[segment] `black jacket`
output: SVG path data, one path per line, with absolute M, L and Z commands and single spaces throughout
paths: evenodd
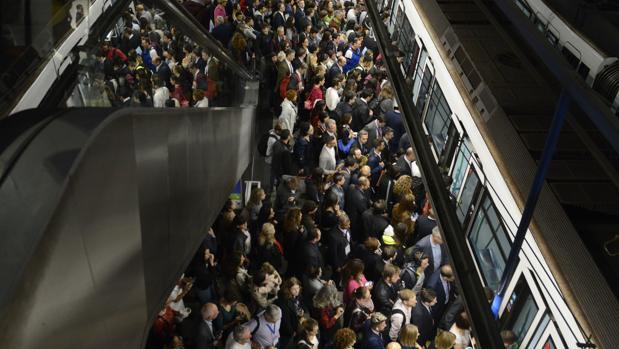
M 305 269 L 310 266 L 323 268 L 324 266 L 322 256 L 318 245 L 313 243 L 309 241 L 306 241 L 303 247 L 302 254 L 302 263 Z
M 425 347 L 426 342 L 433 340 L 436 334 L 436 330 L 434 326 L 434 322 L 431 314 L 421 301 L 418 301 L 417 305 L 413 308 L 412 315 L 412 323 L 418 327 L 419 336 L 417 340 L 417 343 Z
M 297 173 L 294 163 L 292 159 L 292 155 L 290 150 L 288 146 L 280 141 L 278 141 L 273 144 L 272 155 L 272 173 L 279 178 L 283 175 L 296 175 Z
M 328 264 L 331 266 L 334 271 L 343 266 L 346 262 L 347 254 L 346 256 L 345 248 L 349 243 L 344 234 L 338 226 L 327 232 L 325 237 L 327 249 L 326 259 Z
M 289 299 L 284 299 L 283 297 L 279 297 L 274 303 L 281 308 L 281 323 L 279 331 L 281 337 L 280 342 L 282 341 L 282 339 L 286 342 L 292 341 L 297 330 L 299 325 L 299 320 L 296 307 L 293 301 Z M 285 347 L 288 343 L 282 343 Z
M 432 229 L 438 225 L 435 219 L 431 219 L 426 216 L 421 215 L 417 220 L 415 226 L 415 231 L 414 238 L 416 243 L 425 237 L 432 234 Z
M 368 236 L 375 237 L 379 239 L 381 238 L 384 230 L 389 224 L 389 221 L 383 216 L 379 214 L 374 214 L 373 209 L 371 208 L 362 213 L 362 219 L 364 239 L 368 237 Z
M 375 311 L 381 312 L 383 315 L 390 314 L 392 308 L 397 298 L 397 291 L 395 286 L 390 286 L 382 279 L 373 286 L 372 292 L 372 298 L 374 302 L 375 307 Z
M 370 206 L 370 201 L 360 188 L 356 185 L 350 185 L 346 193 L 345 210 L 351 221 L 351 239 L 358 243 L 363 243 L 362 239 L 364 235 L 363 230 L 362 215 Z

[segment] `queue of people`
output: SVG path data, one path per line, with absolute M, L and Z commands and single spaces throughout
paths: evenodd
M 363 1 L 319 0 L 266 0 L 262 1 L 186 0 L 182 5 L 243 65 L 257 64 L 262 72 L 262 87 L 272 91 L 267 110 L 272 114 L 274 127 L 260 138 L 258 148 L 270 170 L 270 181 L 253 190 L 247 204 L 240 209 L 227 202 L 157 318 L 149 335 L 148 348 L 255 348 L 303 349 L 468 348 L 472 343 L 471 327 L 454 280 L 454 274 L 433 209 L 426 196 L 420 169 L 402 123 L 394 93 L 368 25 Z M 107 45 L 104 60 L 111 60 L 116 73 L 118 61 L 128 61 L 130 66 L 138 66 L 133 90 L 148 102 L 149 89 L 141 73 L 148 70 L 155 87 L 156 106 L 198 106 L 202 98 L 216 101 L 218 85 L 217 69 L 208 53 L 187 45 L 172 31 L 154 38 L 148 30 L 156 18 L 139 12 L 127 19 L 127 39 L 135 50 L 125 50 Z M 503 333 L 508 347 L 513 332 Z M 141 40 L 132 38 L 139 28 Z

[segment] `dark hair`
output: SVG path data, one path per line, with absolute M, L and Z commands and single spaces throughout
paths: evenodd
M 286 129 L 283 129 L 280 134 L 280 139 L 282 140 L 286 140 L 290 137 L 291 133 L 290 130 Z
M 317 228 L 312 228 L 314 229 L 310 229 L 307 235 L 307 240 L 310 241 L 316 239 L 320 234 L 320 230 Z
M 247 223 L 247 221 L 243 216 L 243 215 L 238 214 L 240 215 L 236 215 L 233 221 L 233 225 L 238 227 L 239 226 Z
M 460 312 L 456 317 L 455 322 L 456 326 L 462 329 L 468 329 L 470 326 L 470 324 L 467 313 L 463 311 L 464 312 Z
M 428 303 L 430 302 L 436 298 L 436 294 L 434 290 L 425 288 L 420 291 L 419 297 L 422 302 Z
M 381 199 L 377 200 L 376 200 L 373 205 L 373 210 L 374 214 L 382 214 L 386 212 L 386 205 L 385 200 Z

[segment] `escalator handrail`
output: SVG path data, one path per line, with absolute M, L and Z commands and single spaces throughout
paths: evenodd
M 165 8 L 167 14 L 173 14 L 175 18 L 184 19 L 175 24 L 188 33 L 192 34 L 191 38 L 200 45 L 205 48 L 219 60 L 223 62 L 237 74 L 248 80 L 258 80 L 255 76 L 248 72 L 248 70 L 233 59 L 230 55 L 228 50 L 217 40 L 209 32 L 201 23 L 182 6 L 175 1 L 169 0 L 156 0 L 155 3 L 160 5 Z

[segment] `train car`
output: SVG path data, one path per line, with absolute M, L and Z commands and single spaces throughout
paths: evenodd
M 588 85 L 592 87 L 611 104 L 611 108 L 616 111 L 619 106 L 619 63 L 617 57 L 610 56 L 590 40 L 582 35 L 557 13 L 541 0 L 515 0 L 515 3 L 523 13 L 561 54 L 585 81 Z
M 524 139 L 518 131 L 520 121 L 525 120 L 531 124 L 548 119 L 535 114 L 552 114 L 555 100 L 549 97 L 548 87 L 536 77 L 532 67 L 522 67 L 526 60 L 508 43 L 509 39 L 493 31 L 491 23 L 473 2 L 454 2 L 379 0 L 377 6 L 401 58 L 401 72 L 406 79 L 409 90 L 404 93 L 414 104 L 418 110 L 438 164 L 452 179 L 451 194 L 457 198 L 457 215 L 465 232 L 469 248 L 484 286 L 497 291 L 536 166 Z M 609 343 L 617 325 L 608 324 L 615 316 L 610 309 L 616 309 L 617 302 L 592 260 L 560 202 L 546 186 L 538 204 L 538 209 L 519 256 L 519 267 L 510 282 L 503 302 L 495 309 L 500 328 L 513 330 L 518 338 L 519 348 L 575 348 L 587 342 L 590 333 L 601 343 Z M 587 70 L 586 79 L 591 80 L 602 70 L 601 65 L 614 60 L 595 52 L 580 56 L 576 69 Z M 595 299 L 574 301 L 585 289 L 576 285 L 586 281 L 600 299 L 610 299 L 607 306 L 594 305 Z M 490 81 L 495 60 L 503 65 L 501 73 L 510 77 L 510 81 Z M 556 42 L 568 48 L 572 39 L 558 34 Z M 577 267 L 592 269 L 587 275 L 578 275 Z M 517 119 L 512 116 L 529 113 L 531 117 Z M 561 252 L 564 243 L 569 245 L 570 253 Z M 482 37 L 492 46 L 484 50 Z M 487 52 L 495 50 L 496 54 L 488 58 Z M 465 14 L 459 17 L 457 7 Z M 579 261 L 568 259 L 570 255 Z

